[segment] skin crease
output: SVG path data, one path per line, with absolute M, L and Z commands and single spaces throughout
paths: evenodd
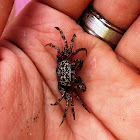
M 136 14 L 138 18 L 133 19 L 127 23 L 124 22 L 125 26 L 130 26 L 119 43 L 115 51 L 115 52 L 104 42 L 93 36 L 87 34 L 82 29 L 73 19 L 77 19 L 80 15 L 79 12 L 74 14 L 76 18 L 73 18 L 72 10 L 68 9 L 62 13 L 60 9 L 51 0 L 49 6 L 47 6 L 47 1 L 44 0 L 43 3 L 33 1 L 27 5 L 24 9 L 5 29 L 2 37 L 0 41 L 0 114 L 0 138 L 3 140 L 20 140 L 24 139 L 37 140 L 48 139 L 57 140 L 65 139 L 86 140 L 112 140 L 116 139 L 127 140 L 140 140 L 140 77 L 138 73 L 128 65 L 116 57 L 118 55 L 128 62 L 139 71 L 140 69 L 139 55 L 140 37 L 140 18 L 138 17 L 139 13 L 137 9 L 132 8 L 132 13 Z M 64 33 L 69 45 L 74 32 L 76 35 L 73 50 L 86 47 L 88 52 L 86 58 L 85 53 L 79 53 L 75 58 L 84 58 L 84 64 L 82 69 L 79 73 L 80 76 L 84 81 L 87 87 L 86 93 L 78 93 L 91 112 L 92 113 L 87 112 L 78 101 L 74 98 L 76 120 L 74 122 L 70 108 L 69 109 L 66 119 L 60 128 L 59 125 L 62 119 L 66 103 L 63 99 L 58 106 L 51 106 L 50 103 L 56 102 L 61 96 L 57 88 L 56 69 L 57 65 L 56 60 L 56 52 L 53 47 L 42 47 L 48 43 L 52 43 L 58 46 L 62 49 L 64 44 L 58 31 L 54 27 L 59 26 Z M 87 3 L 87 2 L 81 1 L 80 5 L 82 10 Z M 96 4 L 100 7 L 100 4 L 96 0 Z M 66 11 L 71 11 L 70 16 Z M 65 5 L 62 5 L 63 9 L 65 9 Z M 123 0 L 123 4 L 127 1 Z M 51 7 L 51 1 L 53 5 Z M 109 20 L 111 21 L 111 16 Z

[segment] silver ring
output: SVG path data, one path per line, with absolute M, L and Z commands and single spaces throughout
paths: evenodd
M 114 50 L 116 46 L 123 35 L 125 31 L 118 28 L 114 26 L 103 18 L 102 16 L 93 9 L 91 5 L 89 5 L 89 6 L 83 14 L 81 18 L 79 23 L 86 32 L 99 38 L 106 42 L 107 42 Z

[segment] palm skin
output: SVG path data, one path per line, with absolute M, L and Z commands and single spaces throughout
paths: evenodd
M 0 66 L 0 75 L 1 79 L 0 92 L 1 95 L 0 100 L 0 117 L 1 115 L 0 124 L 0 135 L 1 139 L 13 140 L 20 139 L 40 140 L 44 139 L 49 140 L 74 139 L 78 140 L 85 139 L 105 140 L 120 139 L 140 139 L 140 78 L 138 72 L 119 60 L 116 54 L 107 44 L 96 38 L 84 32 L 80 26 L 69 17 L 47 6 L 36 2 L 33 2 L 27 6 L 11 25 L 6 28 L 4 32 L 3 37 L 0 42 L 0 57 L 1 61 Z M 65 106 L 65 100 L 62 100 L 58 106 L 52 106 L 49 104 L 56 102 L 61 96 L 58 90 L 57 85 L 56 66 L 57 68 L 56 53 L 53 48 L 48 47 L 44 48 L 44 45 L 51 42 L 62 49 L 64 46 L 63 42 L 58 32 L 53 28 L 57 26 L 60 27 L 63 31 L 68 41 L 69 46 L 73 34 L 75 33 L 77 37 L 75 38 L 73 50 L 80 48 L 86 48 L 88 52 L 87 57 L 82 52 L 77 55 L 76 58 L 84 57 L 84 64 L 82 69 L 79 74 L 85 82 L 87 88 L 86 92 L 79 94 L 92 113 L 88 113 L 78 101 L 78 100 L 74 98 L 76 120 L 74 122 L 70 108 L 68 111 L 66 119 L 60 128 L 59 125 L 62 119 Z M 31 8 L 33 12 L 29 12 Z

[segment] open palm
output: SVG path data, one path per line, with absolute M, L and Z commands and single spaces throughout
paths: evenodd
M 137 19 L 120 42 L 115 53 L 107 44 L 95 37 L 87 34 L 82 29 L 77 23 L 68 16 L 44 4 L 37 2 L 31 2 L 5 30 L 3 34 L 3 37 L 0 42 L 0 96 L 0 138 L 6 140 L 27 139 L 40 140 L 44 139 L 49 140 L 74 139 L 78 140 L 85 139 L 90 140 L 94 139 L 99 140 L 105 140 L 120 139 L 129 140 L 140 139 L 140 78 L 139 74 L 140 66 L 139 48 L 140 42 L 137 38 L 132 37 L 132 32 L 139 37 L 138 32 L 140 33 L 140 18 Z M 60 128 L 59 125 L 62 120 L 66 104 L 64 98 L 57 107 L 49 105 L 56 102 L 61 96 L 59 90 L 58 92 L 56 71 L 57 63 L 56 59 L 57 51 L 49 46 L 42 47 L 48 43 L 53 43 L 63 49 L 64 45 L 63 41 L 58 31 L 54 27 L 59 26 L 63 31 L 69 44 L 74 33 L 76 34 L 73 51 L 79 48 L 87 48 L 87 58 L 84 52 L 79 52 L 74 58 L 84 58 L 84 64 L 82 69 L 79 73 L 79 75 L 84 81 L 87 88 L 86 92 L 79 93 L 79 95 L 92 113 L 87 112 L 76 98 L 74 98 L 74 103 L 76 119 L 74 122 L 71 110 L 69 107 L 66 119 Z M 130 41 L 129 39 L 130 34 L 132 39 Z M 133 43 L 133 52 L 131 46 Z M 123 51 L 127 48 L 127 52 Z

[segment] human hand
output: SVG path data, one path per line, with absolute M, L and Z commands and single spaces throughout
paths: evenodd
M 1 111 L 0 114 L 1 118 L 0 121 L 0 135 L 1 139 L 36 139 L 40 140 L 45 139 L 64 139 L 93 139 L 100 140 L 111 139 L 131 140 L 140 139 L 140 93 L 140 82 L 139 71 L 140 67 L 139 62 L 139 47 L 140 43 L 139 39 L 140 27 L 140 18 L 135 19 L 139 13 L 140 5 L 138 0 L 131 2 L 125 0 L 118 2 L 110 3 L 109 8 L 105 1 L 94 0 L 94 7 L 108 20 L 117 26 L 127 30 L 114 52 L 107 44 L 99 39 L 84 32 L 82 28 L 73 20 L 77 20 L 90 2 L 91 1 L 80 1 L 66 2 L 60 0 L 54 3 L 51 1 L 42 0 L 42 3 L 31 1 L 12 23 L 6 27 L 0 42 L 0 79 L 1 83 L 0 88 L 0 107 Z M 56 50 L 49 47 L 42 47 L 48 43 L 54 43 L 62 49 L 64 46 L 63 42 L 59 33 L 54 27 L 59 26 L 63 31 L 67 39 L 69 45 L 74 32 L 76 35 L 73 50 L 80 48 L 87 48 L 88 53 L 87 58 L 83 52 L 79 53 L 75 58 L 84 57 L 84 64 L 82 69 L 79 74 L 85 82 L 87 88 L 86 92 L 80 93 L 80 96 L 91 111 L 91 113 L 87 112 L 78 101 L 74 98 L 76 119 L 74 122 L 70 108 L 69 110 L 66 119 L 60 128 L 59 125 L 62 120 L 65 107 L 65 102 L 64 98 L 58 106 L 51 106 L 50 103 L 54 103 L 61 95 L 58 90 L 57 85 L 56 69 L 57 65 L 56 56 Z M 121 11 L 124 6 L 130 7 L 129 9 L 125 8 Z M 109 12 L 115 8 L 115 12 Z M 48 5 L 56 9 L 50 8 Z

